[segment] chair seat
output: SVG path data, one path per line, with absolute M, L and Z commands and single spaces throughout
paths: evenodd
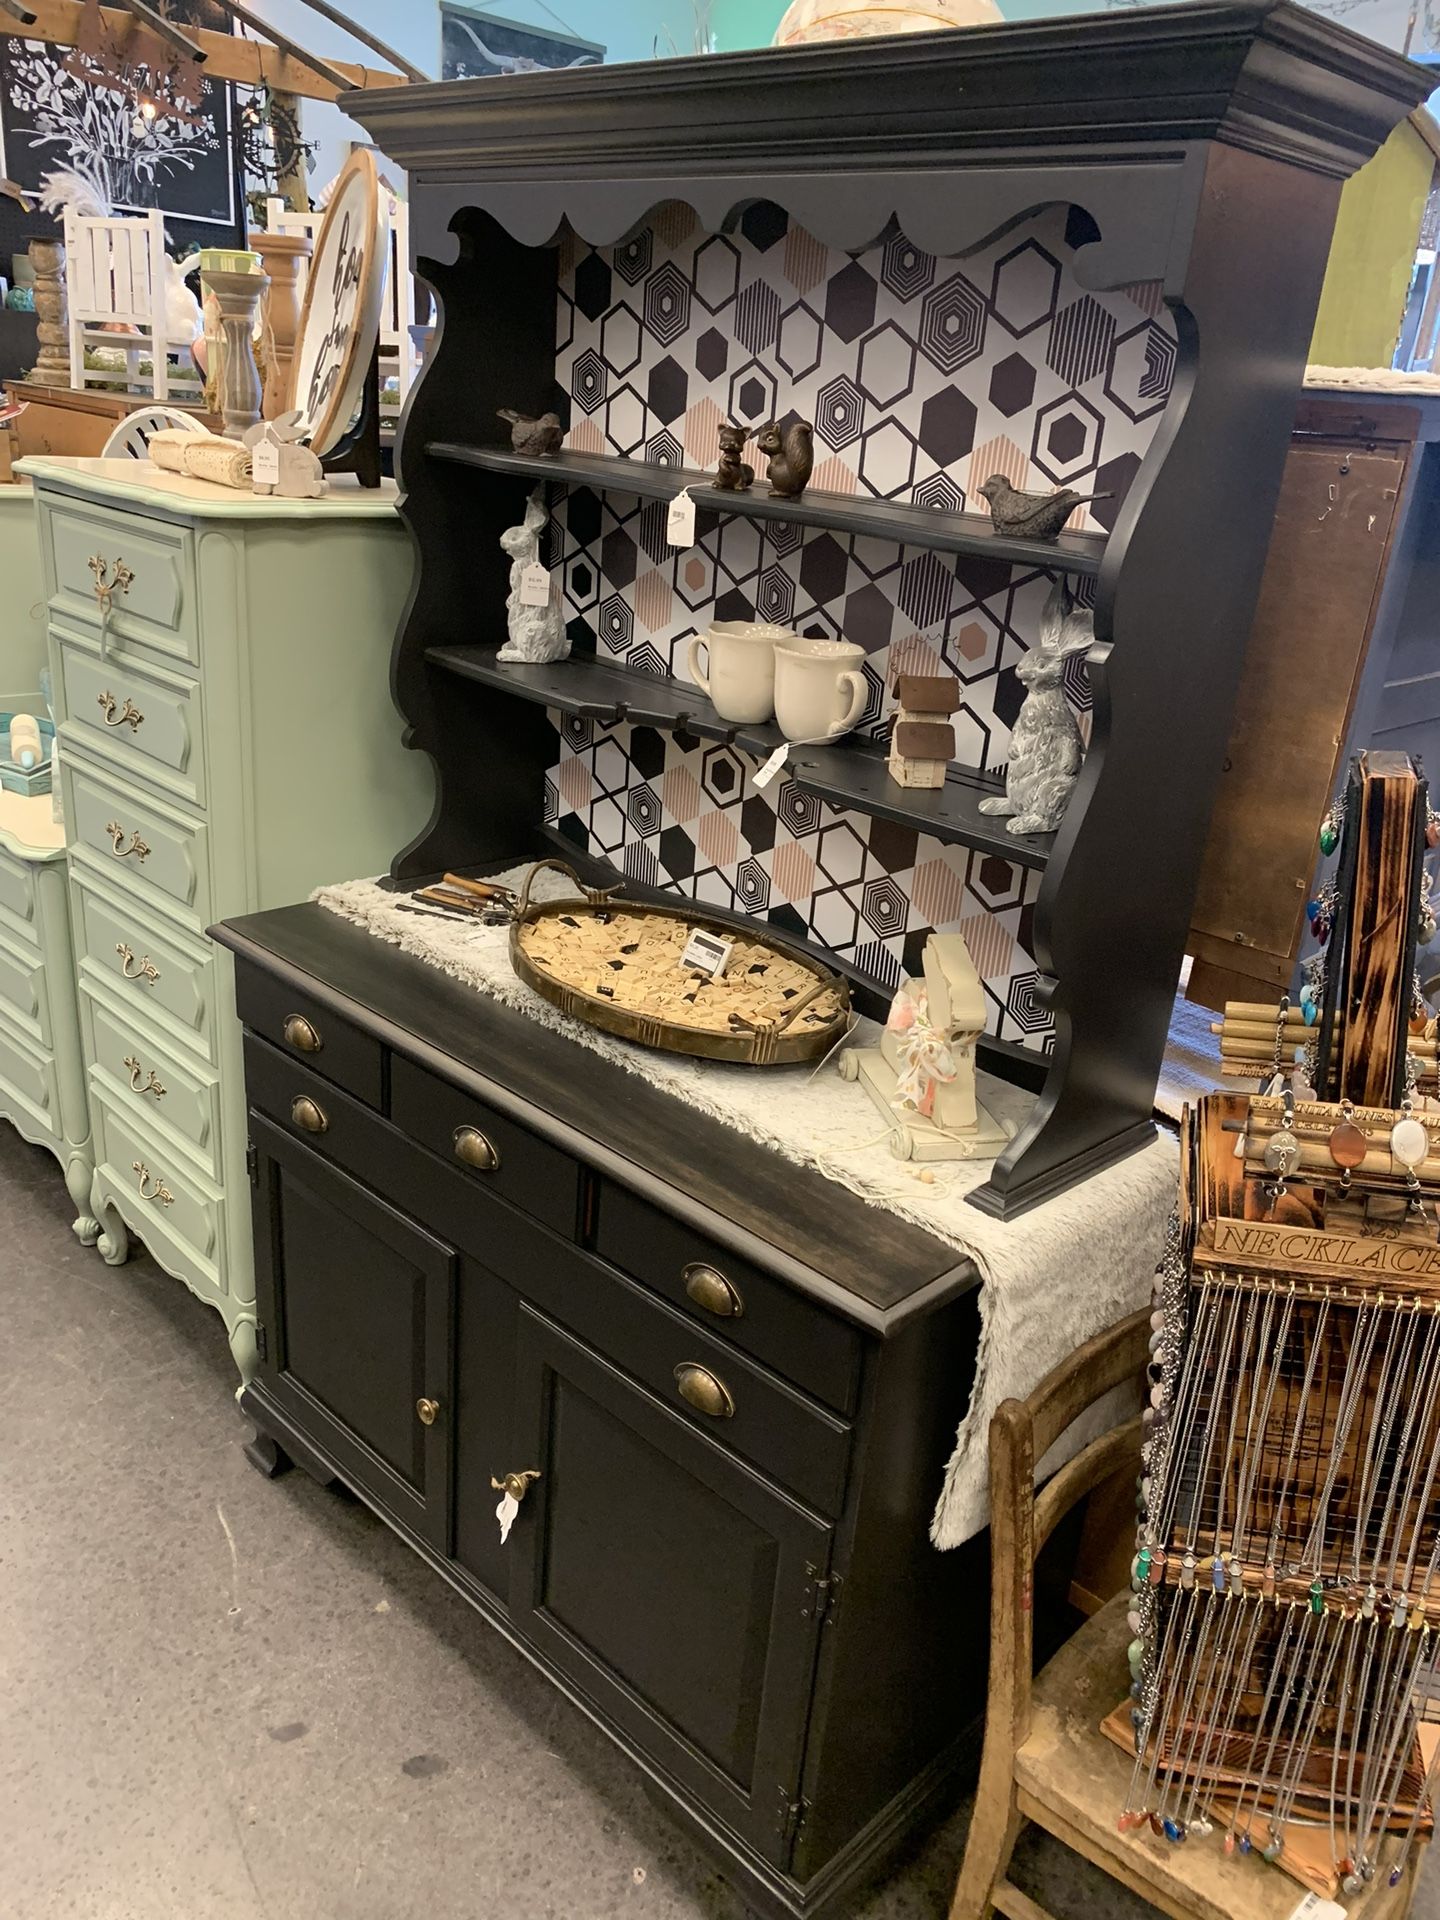
M 1126 1692 L 1129 1594 L 1120 1594 L 1084 1624 L 1047 1665 L 1034 1684 L 1030 1737 L 1016 1755 L 1015 1774 L 1020 1810 L 1162 1910 L 1194 1920 L 1289 1920 L 1306 1891 L 1294 1878 L 1251 1855 L 1225 1854 L 1220 1822 L 1210 1836 L 1174 1845 L 1143 1828 L 1121 1835 L 1116 1824 L 1126 1799 L 1134 1763 L 1100 1730 L 1100 1722 Z M 1403 1881 L 1393 1889 L 1378 1881 L 1345 1903 L 1350 1920 L 1399 1920 L 1407 1912 L 1424 1849 L 1416 1846 Z

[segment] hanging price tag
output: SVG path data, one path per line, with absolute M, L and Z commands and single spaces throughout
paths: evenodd
M 515 1519 L 519 1511 L 519 1504 L 508 1491 L 502 1498 L 495 1510 L 500 1529 L 500 1540 L 502 1545 L 506 1543 Z
M 252 449 L 252 480 L 254 485 L 278 485 L 280 477 L 280 445 L 267 437 L 259 441 Z
M 667 519 L 667 538 L 670 545 L 689 548 L 695 543 L 696 507 L 686 487 L 670 503 Z
M 535 607 L 547 607 L 550 600 L 551 578 L 549 571 L 537 562 L 525 568 L 521 575 L 519 600 L 522 606 Z
M 790 742 L 782 742 L 755 773 L 753 777 L 753 785 L 760 790 L 766 787 L 781 770 L 788 757 Z

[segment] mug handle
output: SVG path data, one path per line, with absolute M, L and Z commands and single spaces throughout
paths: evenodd
M 688 669 L 691 680 L 704 692 L 708 699 L 711 695 L 709 678 L 701 672 L 699 664 L 699 650 L 705 643 L 705 635 L 692 635 L 688 650 Z
M 838 676 L 837 685 L 850 684 L 852 692 L 849 708 L 844 716 L 832 723 L 827 732 L 827 739 L 833 739 L 850 730 L 857 722 L 864 708 L 868 695 L 868 690 L 863 677 L 858 671 L 846 670 Z

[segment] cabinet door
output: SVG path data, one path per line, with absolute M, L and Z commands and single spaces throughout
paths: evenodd
M 257 1308 L 266 1335 L 265 1382 L 277 1403 L 338 1467 L 344 1479 L 440 1551 L 449 1550 L 454 1251 L 252 1111 L 249 1126 L 258 1151 L 254 1194 Z
M 832 1529 L 560 1328 L 522 1303 L 517 1344 L 515 1434 L 526 1457 L 499 1464 L 501 1471 L 539 1468 L 510 1538 L 512 1623 L 633 1743 L 768 1858 L 782 1866 L 789 1854 L 815 1660 L 818 1581 L 828 1572 Z

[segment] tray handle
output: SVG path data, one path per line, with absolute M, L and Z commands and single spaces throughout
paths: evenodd
M 536 876 L 547 869 L 556 871 L 569 878 L 577 890 L 590 905 L 599 906 L 613 899 L 620 889 L 603 890 L 586 887 L 572 866 L 557 858 L 550 857 L 537 861 L 527 872 L 522 886 L 516 919 L 523 919 L 529 909 L 531 888 Z
M 799 1000 L 783 1010 L 783 1017 L 779 1018 L 775 1027 L 777 1035 L 784 1032 L 798 1015 L 802 1012 L 825 991 L 835 985 L 834 981 L 817 977 L 810 990 L 801 996 Z

